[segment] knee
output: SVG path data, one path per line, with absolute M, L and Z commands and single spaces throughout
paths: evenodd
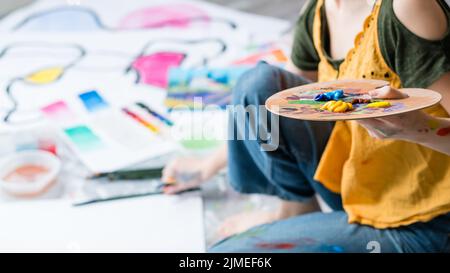
M 265 104 L 266 99 L 275 93 L 279 91 L 279 68 L 268 64 L 264 62 L 259 62 L 257 66 L 244 73 L 238 81 L 233 90 L 233 105 L 261 105 Z

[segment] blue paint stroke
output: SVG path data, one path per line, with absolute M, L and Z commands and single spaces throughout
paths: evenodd
M 79 97 L 83 103 L 85 107 L 89 112 L 93 112 L 104 109 L 108 107 L 108 103 L 99 95 L 97 91 L 93 90 L 93 91 L 86 92 L 81 94 L 79 94 Z
M 95 31 L 107 28 L 102 23 L 96 13 L 90 9 L 79 7 L 60 7 L 53 9 L 44 11 L 28 17 L 13 28 L 14 31 L 67 31 L 77 32 L 80 31 Z

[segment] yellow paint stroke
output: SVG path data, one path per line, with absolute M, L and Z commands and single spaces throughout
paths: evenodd
M 59 67 L 52 67 L 54 68 L 49 68 L 41 70 L 38 71 L 31 74 L 25 78 L 26 81 L 30 83 L 37 84 L 48 84 L 54 82 L 63 74 L 64 70 L 63 68 Z
M 438 121 L 434 120 L 429 120 L 427 123 L 429 127 L 431 130 L 435 130 L 439 128 L 440 127 L 440 123 Z
M 367 105 L 367 108 L 386 108 L 392 106 L 390 102 L 384 101 L 380 101 L 378 102 L 374 102 Z

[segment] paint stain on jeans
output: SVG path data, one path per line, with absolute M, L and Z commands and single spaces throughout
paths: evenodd
M 280 243 L 260 243 L 256 244 L 256 247 L 264 249 L 277 249 L 281 250 L 292 249 L 296 247 L 296 245 L 292 243 L 287 243 L 284 242 Z

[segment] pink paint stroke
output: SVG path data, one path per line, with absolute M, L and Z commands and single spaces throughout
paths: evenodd
M 42 108 L 41 111 L 49 118 L 53 120 L 63 121 L 64 120 L 70 120 L 75 118 L 75 115 L 64 101 L 57 101 Z
M 193 21 L 209 22 L 210 18 L 205 11 L 195 6 L 188 4 L 174 4 L 170 5 L 164 5 L 136 10 L 123 18 L 119 24 L 119 29 L 144 29 L 168 27 L 183 28 L 189 27 Z
M 184 59 L 185 55 L 181 53 L 171 52 L 160 52 L 149 55 L 142 56 L 138 58 L 133 62 L 132 67 L 139 73 L 140 77 L 140 82 L 145 84 L 159 87 L 166 88 L 168 84 L 168 72 L 170 68 L 180 66 Z

